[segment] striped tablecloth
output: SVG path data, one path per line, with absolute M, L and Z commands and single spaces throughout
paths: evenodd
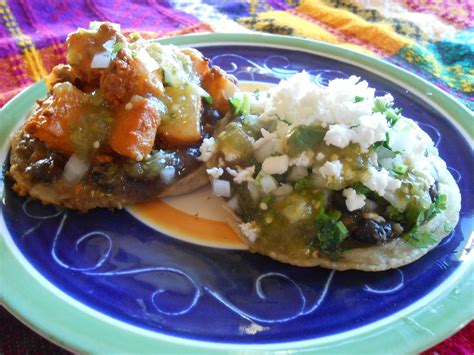
M 269 0 L 265 1 L 247 0 L 222 1 L 218 0 L 27 0 L 0 0 L 0 107 L 21 90 L 46 76 L 53 66 L 65 62 L 65 37 L 78 27 L 87 27 L 91 20 L 119 22 L 125 31 L 133 32 L 138 31 L 146 38 L 156 38 L 196 32 L 222 31 L 233 32 L 254 30 L 316 39 L 377 56 L 404 68 L 428 80 L 455 97 L 472 110 L 474 106 L 474 0 L 286 0 Z M 23 353 L 51 353 L 59 350 L 27 329 L 4 311 L 0 309 L 0 354 Z M 474 323 L 427 353 L 433 354 L 474 354 Z

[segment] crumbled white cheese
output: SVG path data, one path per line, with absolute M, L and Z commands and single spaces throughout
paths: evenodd
M 303 167 L 307 167 L 311 165 L 312 159 L 314 155 L 311 151 L 306 151 L 301 153 L 298 157 L 290 159 L 289 164 L 290 166 Z
M 353 211 L 359 209 L 360 209 L 365 206 L 365 201 L 366 197 L 362 194 L 358 194 L 353 188 L 348 188 L 343 190 L 343 195 L 346 199 L 346 204 L 347 208 L 349 211 Z
M 401 181 L 394 178 L 390 176 L 388 170 L 383 168 L 379 171 L 373 167 L 371 167 L 362 175 L 362 183 L 371 190 L 377 193 L 383 197 L 387 191 L 394 191 L 401 186 Z
M 360 81 L 360 77 L 352 76 L 347 79 L 337 79 L 330 81 L 326 87 L 315 82 L 318 78 L 312 78 L 307 72 L 302 72 L 282 81 L 279 85 L 272 89 L 262 117 L 264 119 L 276 117 L 295 125 L 299 124 L 310 125 L 319 122 L 322 127 L 336 123 L 342 123 L 350 126 L 362 115 L 368 115 L 372 112 L 375 89 L 369 88 L 366 81 Z M 363 97 L 363 101 L 355 103 L 355 93 Z
M 332 145 L 336 146 L 340 148 L 344 148 L 348 146 L 353 138 L 354 134 L 354 131 L 344 125 L 339 124 L 331 125 L 325 135 L 324 140 L 327 145 Z
M 253 222 L 243 223 L 239 224 L 239 227 L 242 233 L 251 243 L 255 242 L 258 236 L 259 231 L 260 231 L 255 221 L 251 221 Z
M 269 157 L 264 160 L 262 165 L 262 169 L 265 173 L 270 175 L 277 174 L 283 174 L 288 170 L 289 162 L 289 157 L 286 155 L 283 155 L 279 156 Z
M 272 139 L 276 139 L 277 138 L 277 134 L 275 133 L 271 133 L 266 130 L 263 128 L 261 128 L 260 131 L 262 135 L 263 136 L 253 143 L 253 147 L 255 151 L 256 150 L 266 143 L 270 142 Z
M 233 175 L 233 181 L 239 184 L 240 184 L 246 181 L 249 182 L 253 182 L 254 180 L 253 175 L 255 172 L 255 166 L 251 166 L 243 169 L 239 167 L 235 170 L 228 167 L 226 170 L 232 177 Z
M 223 173 L 224 172 L 222 168 L 214 167 L 206 170 L 208 174 L 209 175 L 214 179 L 218 179 Z
M 212 138 L 205 138 L 199 149 L 200 150 L 201 154 L 198 158 L 198 160 L 205 162 L 209 161 L 215 152 L 216 148 L 216 144 L 215 139 L 211 137 Z
M 372 114 L 359 117 L 359 126 L 353 127 L 354 134 L 352 140 L 352 142 L 360 145 L 362 149 L 367 149 L 373 144 L 380 141 L 384 141 L 386 138 L 386 134 L 389 130 L 388 122 L 383 114 L 377 112 Z
M 331 125 L 324 138 L 327 145 L 333 145 L 341 148 L 345 148 L 351 143 L 359 144 L 362 149 L 366 150 L 374 143 L 385 140 L 389 127 L 384 115 L 380 113 L 373 113 L 373 114 L 361 116 L 358 119 L 358 124 L 355 126 L 350 128 L 344 125 L 340 124 Z
M 227 153 L 229 154 L 225 154 L 225 160 L 229 162 L 231 162 L 235 161 L 239 159 L 239 155 L 236 153 Z
M 333 176 L 337 178 L 337 177 L 341 177 L 342 173 L 342 170 L 343 166 L 339 160 L 335 160 L 337 161 L 327 161 L 319 170 L 320 173 L 325 177 L 331 177 Z

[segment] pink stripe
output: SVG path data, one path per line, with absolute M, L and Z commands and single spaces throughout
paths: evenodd
M 442 1 L 441 3 L 436 3 L 433 1 L 429 0 L 425 2 L 417 0 L 400 0 L 401 3 L 408 6 L 409 8 L 418 12 L 430 13 L 455 24 L 465 27 L 471 27 L 474 23 L 474 3 L 470 0 L 465 1 L 461 0 Z M 461 8 L 467 12 L 467 18 L 460 17 L 451 12 Z
M 26 17 L 31 26 L 37 30 L 45 34 L 46 36 L 51 42 L 53 44 L 54 52 L 56 56 L 57 62 L 63 62 L 65 57 L 65 51 L 63 47 L 57 37 L 50 30 L 48 26 L 44 26 L 41 21 L 38 21 L 34 14 L 34 10 L 30 8 L 28 2 L 24 0 L 17 0 L 22 7 L 24 11 Z

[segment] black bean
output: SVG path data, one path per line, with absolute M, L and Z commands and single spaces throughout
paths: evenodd
M 47 157 L 39 160 L 31 164 L 27 167 L 25 171 L 32 174 L 32 177 L 38 180 L 43 181 L 51 181 L 57 178 L 62 174 L 64 167 L 65 163 L 63 158 L 56 154 L 52 153 Z
M 397 236 L 396 235 L 393 230 L 391 223 L 385 222 L 378 222 L 372 219 L 361 219 L 359 226 L 355 231 L 351 233 L 351 238 L 365 244 L 382 244 Z

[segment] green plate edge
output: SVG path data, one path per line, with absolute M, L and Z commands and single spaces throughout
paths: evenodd
M 390 317 L 350 331 L 326 337 L 296 342 L 251 345 L 207 342 L 173 337 L 150 331 L 116 320 L 80 303 L 58 289 L 33 268 L 18 250 L 9 236 L 3 218 L 0 222 L 0 233 L 4 236 L 0 240 L 0 302 L 24 323 L 56 344 L 77 352 L 98 353 L 197 353 L 215 354 L 220 353 L 270 353 L 284 351 L 331 353 L 379 353 L 383 352 L 416 353 L 436 344 L 460 329 L 474 318 L 474 260 L 473 253 L 466 254 L 461 247 L 458 256 L 464 262 L 445 282 L 422 299 Z M 317 41 L 269 34 L 213 33 L 181 36 L 159 40 L 162 44 L 196 45 L 240 43 L 278 47 L 282 46 L 315 53 L 353 64 L 402 84 L 453 119 L 472 145 L 474 135 L 473 114 L 454 98 L 428 82 L 403 69 L 370 56 Z M 10 133 L 20 118 L 28 113 L 36 98 L 44 96 L 46 92 L 45 84 L 40 82 L 19 94 L 0 111 L 0 139 L 2 147 L 6 144 Z

